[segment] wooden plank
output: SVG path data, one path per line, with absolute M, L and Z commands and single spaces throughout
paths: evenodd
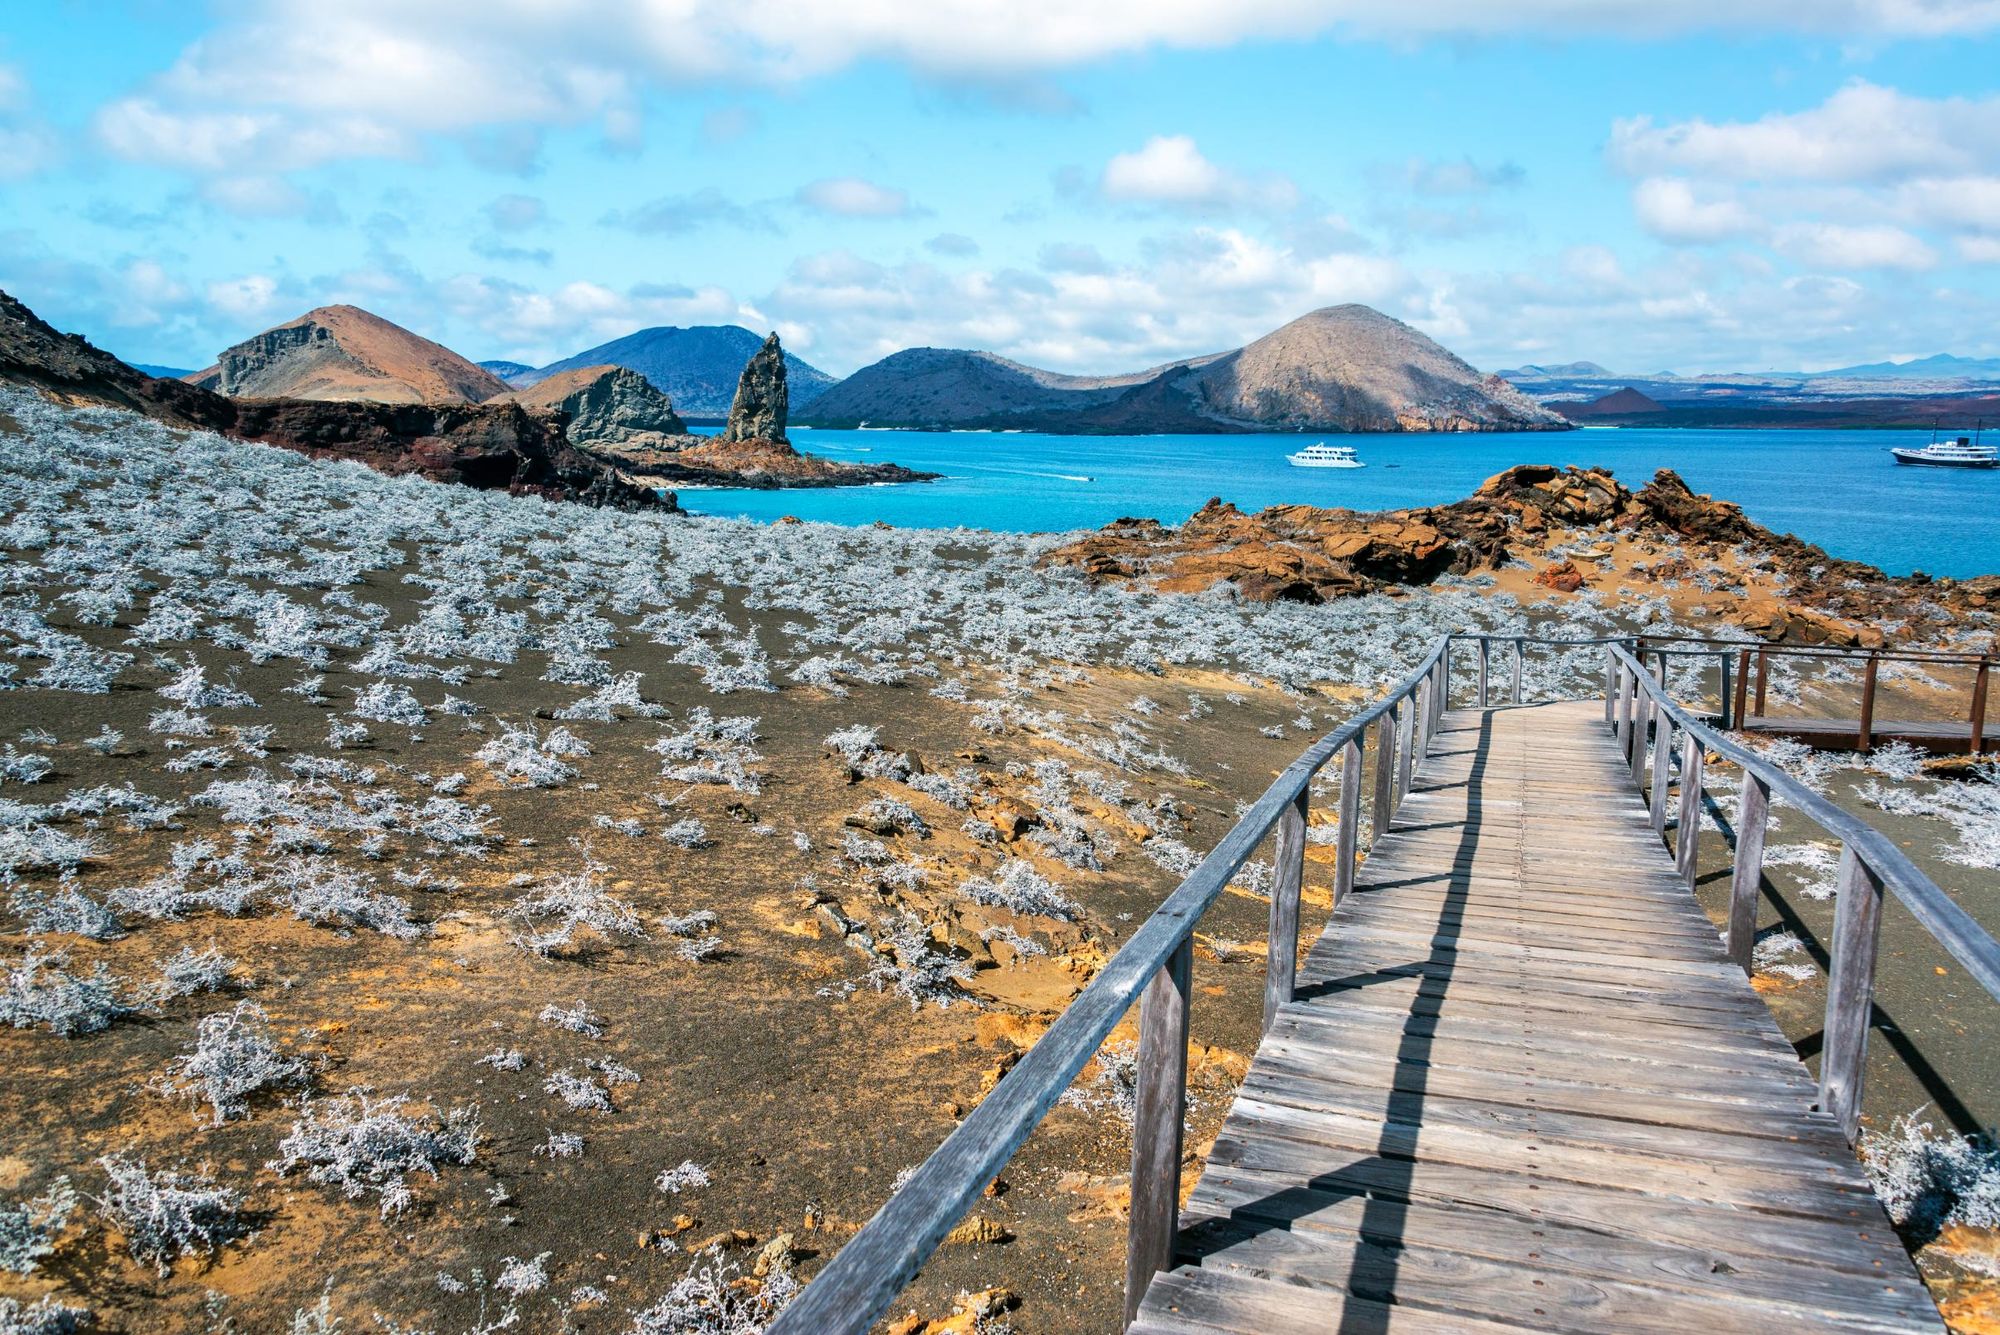
M 1688 892 L 1680 849 L 1696 850 L 1703 751 L 1683 726 L 1679 833 L 1671 853 L 1653 827 L 1671 784 L 1675 724 L 1625 671 L 1605 701 L 1437 714 L 1414 725 L 1405 751 L 1416 765 L 1393 832 L 1385 826 L 1296 975 L 1295 1000 L 1278 1007 L 1188 1204 L 1180 1258 L 1201 1262 L 1160 1275 L 1134 1330 L 1447 1329 L 1462 1320 L 1558 1331 L 1939 1330 L 1936 1311 L 1843 1137 L 1842 1103 L 1815 1084 L 1747 981 L 1736 949 L 1754 933 L 1756 879 L 1745 909 L 1732 882 L 1731 916 L 1751 919 L 1727 944 Z M 1769 792 L 1747 795 L 1739 821 L 1756 864 Z M 1631 783 L 1650 723 L 1656 736 L 1650 791 Z M 1861 936 L 1871 899 L 1855 892 L 1841 906 Z M 1858 978 L 1873 962 L 1849 942 Z
M 1498 1311 L 1544 1317 L 1541 1329 L 1647 1335 L 1686 1335 L 1688 1330 L 1924 1330 L 1933 1328 L 1909 1295 L 1863 1293 L 1858 1285 L 1819 1283 L 1806 1267 L 1784 1267 L 1787 1284 L 1747 1283 L 1725 1267 L 1713 1267 L 1708 1276 L 1665 1283 L 1651 1275 L 1626 1280 L 1568 1268 L 1539 1251 L 1529 1264 L 1474 1256 L 1454 1249 L 1428 1248 L 1309 1230 L 1291 1231 L 1250 1221 L 1215 1221 L 1198 1234 L 1204 1270 L 1217 1268 L 1459 1316 L 1480 1317 Z
M 1506 1335 L 1535 1327 L 1406 1307 L 1231 1272 L 1181 1269 L 1157 1277 L 1157 1300 L 1147 1304 L 1141 1320 L 1128 1328 L 1132 1335 L 1324 1335 L 1345 1330 L 1365 1331 L 1373 1335 Z

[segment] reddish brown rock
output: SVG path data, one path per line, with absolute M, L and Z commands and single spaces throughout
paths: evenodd
M 1533 580 L 1535 584 L 1561 593 L 1573 593 L 1584 587 L 1586 582 L 1582 572 L 1570 561 L 1566 559 L 1537 572 Z

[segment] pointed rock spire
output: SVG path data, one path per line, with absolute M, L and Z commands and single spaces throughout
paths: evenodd
M 747 364 L 739 381 L 727 423 L 721 437 L 723 441 L 763 440 L 786 444 L 788 397 L 784 356 L 778 336 L 774 331 Z

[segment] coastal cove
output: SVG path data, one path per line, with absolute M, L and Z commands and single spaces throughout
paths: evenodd
M 785 514 L 816 522 L 1043 532 L 1094 528 L 1126 515 L 1178 523 L 1216 495 L 1248 511 L 1282 503 L 1375 510 L 1447 503 L 1469 495 L 1483 480 L 1517 463 L 1540 462 L 1604 467 L 1635 489 L 1662 467 L 1677 470 L 1694 489 L 1741 504 L 1750 519 L 1897 575 L 1916 570 L 1957 578 L 2000 571 L 2000 472 L 1898 468 L 1887 453 L 1891 445 L 1923 444 L 1929 432 L 1903 430 L 1712 430 L 1627 428 L 1552 434 L 1259 435 L 1061 436 L 1024 433 L 800 430 L 797 447 L 841 461 L 898 464 L 945 474 L 926 484 L 799 491 L 683 490 L 679 502 L 694 513 L 772 521 Z M 1368 466 L 1357 471 L 1291 468 L 1284 456 L 1321 439 L 1355 447 Z

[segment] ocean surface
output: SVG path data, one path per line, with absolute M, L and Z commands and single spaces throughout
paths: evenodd
M 1468 496 L 1483 480 L 1513 464 L 1541 462 L 1605 467 L 1635 490 L 1662 468 L 1676 469 L 1694 490 L 1739 503 L 1753 520 L 1898 575 L 1916 569 L 1957 578 L 2000 571 L 2000 471 L 1899 467 L 1886 452 L 1890 445 L 1922 445 L 1929 431 L 1596 429 L 1556 434 L 1359 436 L 1221 435 L 1114 437 L 975 432 L 840 431 L 796 430 L 795 447 L 841 460 L 894 463 L 947 475 L 932 483 L 818 490 L 683 490 L 680 503 L 691 512 L 769 521 L 783 515 L 856 526 L 881 521 L 900 527 L 969 527 L 1024 532 L 1095 528 L 1124 515 L 1178 523 L 1214 496 L 1250 510 L 1287 502 L 1370 510 L 1450 502 Z M 1286 464 L 1286 454 L 1318 440 L 1355 446 L 1368 466 L 1358 470 L 1299 469 Z

